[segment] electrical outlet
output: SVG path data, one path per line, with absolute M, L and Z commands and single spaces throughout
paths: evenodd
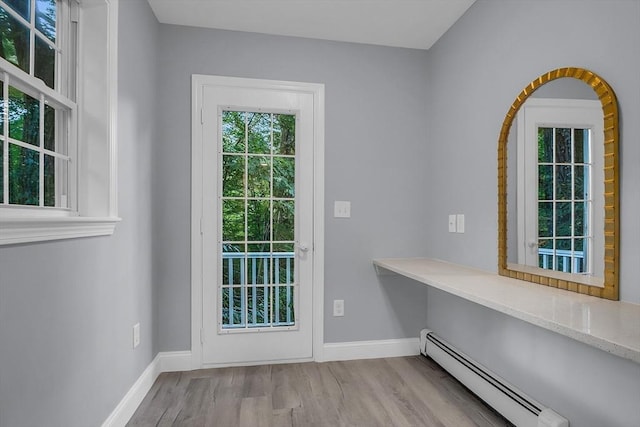
M 133 327 L 133 347 L 134 349 L 140 345 L 140 323 L 136 323 Z
M 339 317 L 344 316 L 344 300 L 334 300 L 333 305 L 333 316 L 335 317 Z

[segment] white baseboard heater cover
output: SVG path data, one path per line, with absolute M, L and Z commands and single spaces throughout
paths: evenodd
M 479 397 L 512 423 L 519 427 L 569 427 L 569 421 L 551 409 L 543 406 L 495 374 L 437 336 L 431 330 L 423 329 L 420 335 L 420 352 L 424 355 L 430 357 Z

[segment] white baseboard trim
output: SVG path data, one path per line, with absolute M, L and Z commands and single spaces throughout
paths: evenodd
M 333 343 L 325 343 L 323 350 L 323 361 L 329 361 L 350 360 L 380 358 L 410 356 L 419 354 L 419 338 L 406 338 L 404 339 L 398 339 Z
M 176 351 L 172 352 L 162 352 L 158 354 L 160 361 L 160 373 L 168 372 L 187 371 L 192 370 L 192 358 L 191 351 Z
M 124 427 L 131 418 L 159 375 L 164 372 L 183 371 L 191 370 L 191 351 L 178 351 L 176 352 L 162 352 L 158 354 L 143 372 L 102 425 L 102 427 Z

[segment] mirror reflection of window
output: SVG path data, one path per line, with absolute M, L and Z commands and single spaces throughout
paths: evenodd
M 591 244 L 591 224 L 589 214 L 592 205 L 590 187 L 591 178 L 590 129 L 541 127 L 537 129 L 538 143 L 538 267 L 546 269 L 572 273 L 591 273 L 591 264 L 589 255 Z
M 564 67 L 547 72 L 532 81 L 519 93 L 505 116 L 498 141 L 498 266 L 500 275 L 547 286 L 613 300 L 619 299 L 618 272 L 619 243 L 618 162 L 618 107 L 614 91 L 600 76 L 584 68 Z
M 601 223 L 604 207 L 602 197 L 594 199 L 594 194 L 602 194 L 602 189 L 597 188 L 603 180 L 602 171 L 602 108 L 598 101 L 575 99 L 558 99 L 532 98 L 527 101 L 517 116 L 518 135 L 517 210 L 518 237 L 517 254 L 518 264 L 566 273 L 603 277 L 603 264 L 596 261 L 603 256 L 603 230 L 593 225 Z

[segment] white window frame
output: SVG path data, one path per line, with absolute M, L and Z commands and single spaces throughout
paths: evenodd
M 527 206 L 537 205 L 538 184 L 537 171 L 537 144 L 525 142 L 538 127 L 562 127 L 587 128 L 591 130 L 592 139 L 591 143 L 592 175 L 589 185 L 599 187 L 590 189 L 589 194 L 603 194 L 602 182 L 604 182 L 602 160 L 604 156 L 602 109 L 599 101 L 576 99 L 564 99 L 530 98 L 517 115 L 518 164 L 517 169 L 518 177 L 517 196 L 518 264 L 509 264 L 509 268 L 530 273 L 538 270 L 537 261 L 532 265 L 527 265 L 527 253 L 535 248 L 537 254 L 538 224 L 537 208 L 528 210 Z M 593 224 L 603 223 L 604 202 L 593 199 L 588 217 L 590 218 L 589 261 L 589 274 L 575 273 L 567 273 L 554 270 L 544 270 L 546 276 L 563 280 L 570 280 L 587 285 L 604 287 L 604 266 L 592 264 L 602 259 L 601 249 L 604 245 L 604 230 L 593 229 Z M 528 211 L 536 213 L 531 215 Z
M 76 184 L 70 209 L 30 208 L 3 205 L 0 209 L 0 245 L 4 245 L 73 238 L 112 235 L 118 222 L 117 185 L 117 85 L 118 0 L 71 0 L 77 2 L 78 8 L 73 8 L 72 19 L 78 19 L 77 50 L 77 66 L 74 71 L 77 77 L 76 88 L 77 107 L 72 115 L 77 115 L 77 120 L 73 120 L 70 132 L 70 151 L 77 144 L 76 165 L 69 168 L 69 181 Z M 54 91 L 37 80 L 42 85 L 37 89 L 46 94 Z

